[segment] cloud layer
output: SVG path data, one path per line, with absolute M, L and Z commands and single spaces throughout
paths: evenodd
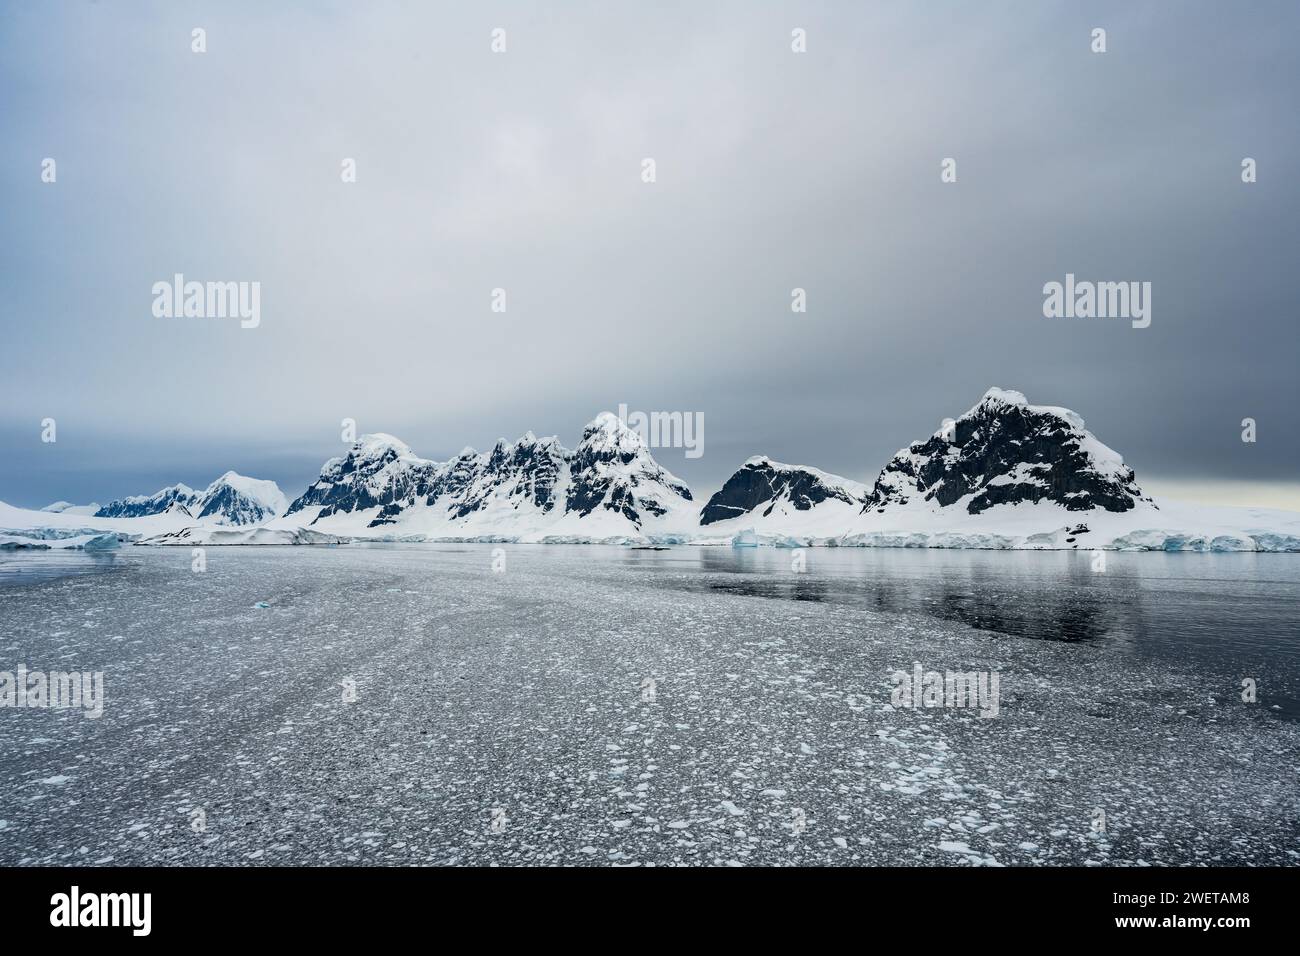
M 1223 488 L 1264 481 L 1286 498 L 1300 464 L 1294 271 L 1300 154 L 1293 98 L 1300 66 L 1290 46 L 1300 15 L 1291 4 L 970 4 L 566 4 L 547 14 L 534 6 L 102 4 L 11 7 L 0 30 L 0 199 L 7 214 L 0 268 L 5 366 L 0 424 L 0 499 L 31 505 L 145 491 L 180 479 L 199 486 L 229 468 L 279 480 L 292 495 L 339 446 L 340 419 L 399 435 L 427 457 L 533 430 L 575 444 L 584 423 L 605 408 L 700 411 L 708 421 L 706 455 L 693 462 L 665 449 L 662 462 L 703 490 L 757 452 L 868 479 L 897 448 L 966 409 L 995 383 L 1076 411 L 1143 476 Z M 260 281 L 262 322 L 255 330 L 229 320 L 154 318 L 150 287 L 178 272 L 195 279 Z M 1043 318 L 1042 285 L 1065 277 L 1152 282 L 1153 324 Z M 1258 183 L 1240 182 L 1244 156 L 1258 160 Z M 43 418 L 58 420 L 58 443 L 39 441 Z M 957 183 L 940 183 L 942 158 L 957 159 Z M 1107 29 L 1108 52 L 1091 53 L 1090 30 Z M 40 182 L 42 158 L 57 159 L 57 183 Z M 1244 417 L 1258 420 L 1258 442 L 1240 442 Z M 807 289 L 808 312 L 790 312 L 794 287 Z M 807 53 L 790 51 L 792 28 L 807 30 Z M 192 28 L 206 29 L 207 53 L 191 53 Z M 507 53 L 490 52 L 494 27 L 507 30 Z M 507 312 L 490 310 L 494 288 L 507 290 Z M 343 159 L 356 159 L 357 182 L 341 182 Z M 643 158 L 655 158 L 657 182 L 641 181 Z

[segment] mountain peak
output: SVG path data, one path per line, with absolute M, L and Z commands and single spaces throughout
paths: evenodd
M 362 435 L 352 445 L 352 453 L 358 457 L 371 458 L 381 455 L 390 450 L 396 453 L 398 457 L 404 457 L 412 454 L 412 450 L 409 445 L 389 433 L 376 432 Z
M 1047 416 L 1062 419 L 1071 427 L 1080 430 L 1084 429 L 1084 419 L 1068 407 L 1031 405 L 1024 394 L 1018 391 L 992 387 L 986 392 L 981 401 L 961 416 L 960 420 L 983 414 L 1004 414 L 1021 411 L 1039 416 Z
M 700 511 L 700 524 L 707 525 L 729 519 L 758 515 L 766 519 L 776 514 L 780 518 L 799 512 L 807 512 L 830 500 L 847 514 L 856 513 L 866 498 L 866 488 L 859 483 L 809 467 L 784 464 L 764 455 L 749 457 Z
M 571 479 L 566 504 L 569 511 L 584 517 L 599 509 L 622 514 L 637 527 L 646 515 L 662 517 L 691 499 L 690 488 L 655 462 L 642 436 L 612 412 L 601 412 L 585 427 L 582 440 L 573 455 L 570 466 Z
M 601 412 L 584 429 L 582 441 L 579 447 L 588 446 L 601 446 L 625 452 L 635 453 L 646 449 L 646 445 L 640 434 L 629 426 L 615 414 L 610 412 Z
M 911 504 L 947 507 L 963 502 L 968 513 L 976 514 L 995 506 L 1047 502 L 1073 510 L 1128 511 L 1150 498 L 1144 498 L 1133 473 L 1120 456 L 1085 429 L 1083 419 L 1068 408 L 1031 405 L 1020 391 L 990 388 L 974 407 L 923 442 L 917 442 L 898 452 L 880 474 L 863 507 L 863 513 Z
M 288 506 L 288 500 L 274 481 L 251 478 L 229 470 L 210 484 L 203 494 L 188 508 L 189 502 L 175 502 L 187 513 L 194 514 L 201 519 L 208 518 L 219 524 L 256 524 L 284 514 Z
M 1028 405 L 1028 400 L 1022 392 L 1004 389 L 995 386 L 988 389 L 982 398 L 980 404 L 992 402 L 1010 405 Z

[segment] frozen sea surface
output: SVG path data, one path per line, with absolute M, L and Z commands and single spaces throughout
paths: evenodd
M 105 713 L 0 708 L 0 864 L 912 864 L 916 865 L 1300 863 L 1300 723 L 1296 719 L 1300 559 L 1281 555 L 1114 555 L 1097 575 L 1084 554 L 807 551 L 808 573 L 791 573 L 791 552 L 507 546 L 504 573 L 492 572 L 492 546 L 386 546 L 324 548 L 208 548 L 206 572 L 192 573 L 190 549 L 131 548 L 82 572 L 33 573 L 42 555 L 7 560 L 0 572 L 0 669 L 104 671 Z M 919 661 L 926 669 L 999 672 L 1000 713 L 989 720 L 968 709 L 892 709 L 890 673 Z M 1259 702 L 1241 701 L 1242 679 L 1258 682 Z

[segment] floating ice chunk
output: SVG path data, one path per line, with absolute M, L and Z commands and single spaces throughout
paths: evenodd
M 116 533 L 110 532 L 96 535 L 85 542 L 83 546 L 85 551 L 102 551 L 113 550 L 119 548 L 120 542 Z

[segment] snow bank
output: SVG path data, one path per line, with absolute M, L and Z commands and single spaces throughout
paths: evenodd
M 296 545 L 335 545 L 349 543 L 348 538 L 301 528 L 286 529 L 223 527 L 191 527 L 141 540 L 138 544 L 150 546 Z
M 784 534 L 768 532 L 759 532 L 751 528 L 734 535 L 730 540 L 732 548 L 750 548 L 762 546 L 767 546 L 779 548 L 799 548 L 808 545 L 808 539 L 803 539 Z

